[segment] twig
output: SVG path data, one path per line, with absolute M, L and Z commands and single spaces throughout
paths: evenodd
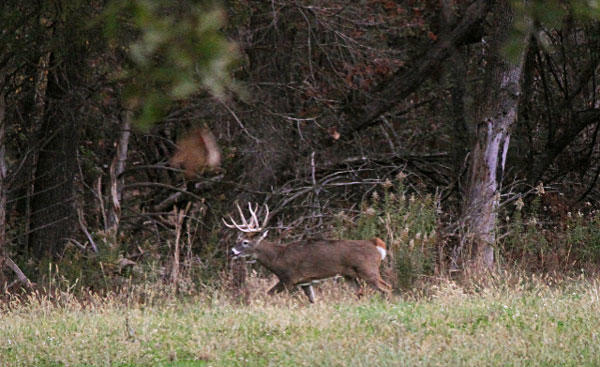
M 78 208 L 77 209 L 78 217 L 78 221 L 81 228 L 84 233 L 88 239 L 92 248 L 92 250 L 96 253 L 98 253 L 98 249 L 91 235 L 87 229 L 84 222 L 83 211 L 81 207 L 80 207 Z
M 176 216 L 175 221 L 175 226 L 176 234 L 174 247 L 173 259 L 173 263 L 171 277 L 172 284 L 177 288 L 179 274 L 179 270 L 180 244 L 181 234 L 182 230 L 184 217 L 186 216 L 191 206 L 191 202 L 189 202 L 185 209 L 178 210 L 177 208 L 174 208 L 173 212 Z
M 159 187 L 181 192 L 184 194 L 188 195 L 197 200 L 202 200 L 202 197 L 201 197 L 190 192 L 186 190 L 178 188 L 174 186 L 162 183 L 156 182 L 137 182 L 139 183 L 134 183 L 125 185 L 123 186 L 123 190 L 129 189 L 137 187 Z
M 188 192 L 187 189 L 180 189 L 183 191 L 178 191 L 170 195 L 165 199 L 153 207 L 152 210 L 156 212 L 160 212 L 165 210 L 170 206 L 177 203 L 181 198 L 183 194 Z M 203 182 L 198 182 L 194 184 L 194 190 L 200 190 L 207 189 L 216 184 L 220 182 L 225 175 L 221 174 Z
M 99 201 L 100 205 L 101 212 L 104 225 L 104 227 L 107 231 L 108 227 L 108 222 L 104 205 L 104 202 L 102 194 L 102 177 L 98 175 L 96 188 L 97 190 L 97 195 L 96 195 Z
M 85 251 L 86 250 L 86 246 L 85 246 L 78 241 L 73 238 L 64 238 L 74 244 L 78 247 L 83 251 Z
M 317 184 L 315 174 L 315 152 L 313 151 L 311 155 L 311 173 L 313 186 L 315 186 L 315 188 Z
M 252 135 L 246 128 L 233 110 L 222 101 L 220 99 L 219 101 L 227 110 L 233 117 L 239 125 L 241 128 L 247 135 L 258 143 L 260 140 Z

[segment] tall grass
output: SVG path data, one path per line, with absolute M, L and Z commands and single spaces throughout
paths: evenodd
M 582 277 L 575 279 L 518 275 L 519 259 L 532 259 L 549 269 L 552 259 L 566 268 L 572 261 L 600 263 L 600 213 L 572 214 L 559 227 L 551 227 L 540 219 L 541 202 L 534 200 L 527 212 L 516 210 L 506 222 L 499 246 L 505 272 L 488 274 L 485 279 L 467 279 L 461 286 L 441 276 L 415 288 L 422 276 L 434 275 L 439 264 L 439 206 L 435 196 L 407 194 L 400 175 L 394 182 L 386 182 L 361 203 L 358 210 L 341 212 L 336 216 L 335 233 L 339 238 L 383 238 L 390 250 L 390 256 L 383 265 L 383 274 L 405 293 L 386 299 L 372 294 L 358 301 L 344 284 L 333 281 L 316 287 L 318 303 L 310 306 L 301 294 L 266 297 L 265 293 L 275 281 L 252 273 L 248 281 L 248 303 L 241 306 L 225 287 L 226 281 L 207 282 L 204 273 L 220 274 L 207 265 L 199 273 L 190 249 L 194 235 L 187 234 L 184 254 L 177 281 L 170 281 L 173 264 L 145 262 L 121 266 L 123 253 L 110 249 L 88 258 L 68 251 L 60 265 L 48 264 L 48 274 L 37 283 L 44 292 L 11 298 L 0 306 L 0 366 L 399 366 L 544 366 L 600 366 L 600 281 Z M 89 292 L 89 283 L 99 283 L 94 292 Z M 208 256 L 215 252 L 207 245 Z M 208 242 L 219 243 L 215 237 Z
M 259 283 L 248 306 L 231 302 L 223 291 L 215 290 L 204 295 L 182 300 L 156 294 L 153 302 L 127 304 L 117 297 L 91 298 L 84 301 L 64 296 L 61 302 L 41 296 L 34 296 L 5 304 L 0 312 L 0 366 L 347 366 L 559 366 L 600 365 L 600 284 L 596 281 L 577 280 L 549 286 L 550 279 L 526 279 L 501 275 L 492 286 L 474 292 L 450 282 L 443 282 L 431 288 L 427 296 L 384 299 L 374 295 L 357 301 L 350 293 L 332 284 L 318 288 L 320 302 L 310 306 L 302 298 L 285 295 L 270 297 L 262 296 L 267 284 Z

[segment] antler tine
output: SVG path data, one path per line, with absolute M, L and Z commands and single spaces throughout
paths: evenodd
M 245 227 L 243 225 L 239 225 L 235 222 L 231 216 L 230 215 L 230 219 L 232 223 L 233 224 L 228 224 L 223 217 L 222 219 L 225 225 L 229 228 L 234 228 L 238 230 L 247 233 L 254 232 L 256 231 L 251 228 Z
M 238 230 L 246 233 L 255 232 L 259 232 L 263 230 L 266 226 L 269 218 L 269 210 L 268 205 L 265 204 L 265 210 L 266 212 L 262 227 L 258 218 L 257 212 L 259 208 L 259 204 L 257 202 L 254 208 L 252 207 L 252 203 L 248 202 L 248 208 L 251 216 L 249 221 L 246 219 L 241 208 L 237 202 L 236 206 L 238 210 L 242 224 L 237 224 L 231 215 L 229 217 L 231 223 L 228 223 L 223 217 L 222 219 L 223 223 L 229 228 L 234 228 Z
M 243 223 L 241 224 L 246 227 L 250 227 L 250 224 L 248 224 L 243 213 L 243 212 L 238 203 L 236 203 L 236 206 L 240 215 L 240 219 L 241 219 Z
M 265 208 L 266 212 L 263 223 L 262 228 L 266 227 L 267 224 L 269 219 L 269 208 L 267 204 L 265 204 Z
M 234 228 L 234 225 L 232 225 L 226 222 L 225 218 L 221 218 L 225 226 L 229 228 Z M 230 219 L 232 220 L 231 216 Z
M 256 225 L 261 231 L 264 230 L 265 227 L 260 225 L 260 223 L 258 217 L 259 215 L 260 217 L 261 213 L 259 210 L 259 205 L 257 202 L 254 210 Z
M 223 223 L 229 228 L 233 228 L 240 229 L 240 226 L 236 223 L 232 217 L 233 216 L 229 216 L 229 218 L 231 222 L 231 224 L 227 223 L 225 219 L 226 218 L 222 218 Z
M 252 206 L 250 202 L 248 204 L 249 210 L 251 214 L 250 225 L 257 231 L 259 231 L 263 228 L 259 227 L 259 222 L 256 215 L 256 211 L 258 208 L 258 204 L 256 204 L 256 208 L 252 210 Z
M 256 232 L 261 229 L 256 227 L 258 227 L 258 221 L 256 220 L 256 216 L 253 212 L 251 206 L 250 209 L 252 216 L 249 224 L 246 219 L 241 208 L 237 202 L 236 206 L 238 210 L 242 224 L 237 224 L 231 215 L 229 217 L 231 224 L 229 223 L 223 218 L 222 219 L 225 225 L 229 228 L 234 228 L 245 233 Z

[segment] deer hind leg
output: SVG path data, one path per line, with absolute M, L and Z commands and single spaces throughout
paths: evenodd
M 386 288 L 390 290 L 392 289 L 392 285 L 389 283 L 385 281 L 381 278 L 379 280 L 381 285 L 382 285 Z
M 391 287 L 392 286 L 388 287 L 386 285 L 390 286 L 384 281 L 383 281 L 378 273 L 366 273 L 368 274 L 363 274 L 361 277 L 366 283 L 374 289 L 379 291 L 380 292 L 385 296 L 389 295 L 391 291 Z

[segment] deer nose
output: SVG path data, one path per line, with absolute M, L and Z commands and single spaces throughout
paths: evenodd
M 241 252 L 234 248 L 231 249 L 231 254 L 234 256 L 236 256 L 240 254 Z

